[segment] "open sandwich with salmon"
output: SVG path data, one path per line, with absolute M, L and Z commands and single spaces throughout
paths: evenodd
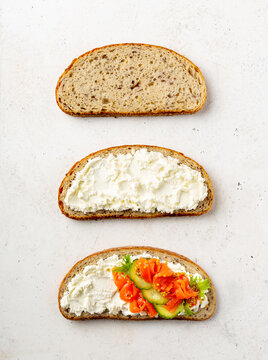
M 61 284 L 58 297 L 60 311 L 64 317 L 71 320 L 94 319 L 111 319 L 134 320 L 165 319 L 188 320 L 207 320 L 213 315 L 216 305 L 216 296 L 214 287 L 208 275 L 196 264 L 185 257 L 170 251 L 149 247 L 123 247 L 106 250 L 93 254 L 78 262 L 67 274 Z

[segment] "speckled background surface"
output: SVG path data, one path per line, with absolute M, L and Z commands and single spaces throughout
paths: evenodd
M 156 359 L 234 359 L 266 359 L 268 355 L 267 296 L 268 298 L 267 189 L 267 82 L 268 52 L 266 43 L 268 8 L 265 0 L 185 1 L 118 1 L 51 1 L 0 1 L 0 57 L 1 195 L 0 306 L 1 310 L 0 360 L 71 359 L 132 359 L 148 357 Z M 139 323 L 109 321 L 69 322 L 60 315 L 57 306 L 57 291 L 63 276 L 76 261 L 95 251 L 119 245 L 151 245 L 176 251 L 198 262 L 213 278 L 218 296 L 218 305 L 215 317 L 204 323 L 179 322 Z M 93 222 L 76 222 L 61 215 L 57 203 L 57 189 L 64 175 L 75 162 L 90 153 L 105 147 L 127 144 L 149 144 L 169 147 L 183 152 L 204 166 L 211 178 L 215 191 L 215 202 L 210 213 L 198 218 L 169 218 L 146 221 L 117 220 Z M 207 82 L 208 98 L 204 108 L 193 116 L 129 118 L 73 118 L 61 112 L 55 102 L 54 91 L 58 77 L 74 58 L 94 47 L 118 42 L 144 42 L 166 46 L 186 56 L 199 66 Z

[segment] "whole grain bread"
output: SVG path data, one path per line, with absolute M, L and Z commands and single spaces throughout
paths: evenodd
M 206 87 L 204 79 L 198 67 L 185 57 L 169 49 L 159 46 L 143 44 L 126 43 L 104 46 L 90 51 L 73 60 L 71 64 L 64 72 L 59 79 L 56 88 L 56 102 L 65 113 L 76 116 L 123 116 L 156 115 L 167 115 L 193 113 L 201 109 L 206 99 Z
M 135 315 L 131 316 L 126 316 L 121 313 L 118 315 L 112 315 L 107 311 L 101 314 L 90 314 L 86 312 L 82 312 L 81 317 L 69 312 L 69 309 L 63 309 L 60 304 L 62 296 L 67 289 L 69 283 L 73 277 L 82 272 L 85 267 L 89 265 L 93 265 L 97 263 L 100 258 L 105 259 L 115 254 L 120 258 L 127 254 L 134 255 L 138 255 L 145 252 L 148 253 L 154 257 L 159 257 L 161 261 L 166 261 L 175 263 L 179 263 L 184 266 L 187 272 L 194 273 L 199 273 L 204 278 L 208 278 L 210 282 L 211 288 L 207 294 L 208 300 L 208 305 L 190 317 L 182 316 L 175 317 L 173 320 L 192 320 L 196 321 L 207 320 L 214 314 L 216 306 L 216 293 L 212 281 L 202 268 L 187 258 L 174 252 L 169 251 L 152 247 L 142 247 L 128 246 L 126 247 L 114 248 L 101 251 L 93 254 L 76 263 L 66 275 L 63 280 L 60 286 L 58 296 L 58 302 L 60 311 L 64 317 L 70 320 L 108 319 L 131 320 L 164 320 L 161 318 L 151 318 L 148 316 Z
M 213 199 L 213 190 L 211 182 L 206 172 L 203 167 L 193 160 L 179 152 L 169 149 L 155 146 L 143 145 L 124 145 L 101 150 L 91 154 L 74 164 L 74 165 L 65 176 L 59 188 L 58 195 L 58 204 L 63 214 L 72 219 L 80 220 L 114 218 L 129 218 L 133 219 L 144 218 L 162 217 L 167 216 L 182 216 L 189 215 L 194 216 L 201 215 L 209 211 L 212 205 Z M 101 157 L 105 158 L 112 154 L 115 156 L 119 154 L 125 154 L 131 152 L 133 148 L 136 151 L 145 147 L 149 151 L 156 151 L 160 152 L 165 156 L 169 156 L 178 159 L 178 163 L 187 165 L 193 169 L 199 171 L 204 179 L 208 189 L 208 194 L 206 198 L 198 204 L 196 209 L 187 211 L 183 210 L 178 210 L 171 213 L 164 213 L 157 211 L 150 213 L 145 212 L 128 210 L 120 211 L 99 210 L 93 213 L 84 213 L 80 211 L 73 210 L 68 206 L 64 202 L 65 197 L 68 190 L 76 176 L 77 172 L 81 171 L 89 159 L 96 157 Z

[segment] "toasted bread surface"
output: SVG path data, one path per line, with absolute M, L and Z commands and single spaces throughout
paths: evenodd
M 118 315 L 112 315 L 107 311 L 101 314 L 91 314 L 84 312 L 79 316 L 69 312 L 69 309 L 63 309 L 60 303 L 62 296 L 67 289 L 69 283 L 73 277 L 82 272 L 86 266 L 96 264 L 101 258 L 105 259 L 115 254 L 120 258 L 127 254 L 134 255 L 139 255 L 145 252 L 154 257 L 159 257 L 161 261 L 166 261 L 175 263 L 179 263 L 184 266 L 187 272 L 194 273 L 199 273 L 204 278 L 208 278 L 210 282 L 211 288 L 207 294 L 208 300 L 209 302 L 207 307 L 199 310 L 199 311 L 190 317 L 182 316 L 175 317 L 173 320 L 189 320 L 200 321 L 209 319 L 214 314 L 216 307 L 216 294 L 213 283 L 205 271 L 199 266 L 187 258 L 174 252 L 157 248 L 140 246 L 139 247 L 133 246 L 128 246 L 126 247 L 120 247 L 104 250 L 93 254 L 77 262 L 65 276 L 60 286 L 58 296 L 58 302 L 60 311 L 64 317 L 70 320 L 110 319 L 127 320 L 164 320 L 160 317 L 152 318 L 148 316 L 142 316 L 138 314 L 133 314 L 133 316 L 126 316 L 121 313 Z
M 198 67 L 185 57 L 169 49 L 159 46 L 144 44 L 127 43 L 123 44 L 114 44 L 94 49 L 75 59 L 59 78 L 56 88 L 56 101 L 61 110 L 70 115 L 79 116 L 127 116 L 160 115 L 191 114 L 201 109 L 205 102 L 207 93 L 204 79 Z
M 170 149 L 147 145 L 125 145 L 104 149 L 91 154 L 76 163 L 65 176 L 59 188 L 58 197 L 58 204 L 63 214 L 70 218 L 78 220 L 83 220 L 113 218 L 129 218 L 133 219 L 144 218 L 162 217 L 167 216 L 186 216 L 184 215 L 194 216 L 201 215 L 209 211 L 212 205 L 213 199 L 213 190 L 211 182 L 204 168 L 193 160 L 185 156 L 181 153 Z M 68 190 L 76 176 L 77 172 L 81 171 L 89 159 L 96 157 L 108 157 L 111 153 L 115 156 L 119 154 L 125 154 L 133 150 L 137 150 L 145 148 L 149 151 L 156 151 L 160 152 L 165 156 L 170 156 L 178 159 L 179 163 L 184 164 L 195 170 L 200 171 L 204 179 L 208 189 L 208 195 L 203 201 L 199 203 L 196 209 L 187 211 L 183 210 L 178 210 L 171 213 L 165 213 L 157 211 L 150 213 L 145 212 L 128 210 L 120 211 L 116 211 L 100 210 L 93 213 L 84 213 L 80 211 L 73 210 L 68 206 L 64 202 L 65 197 Z

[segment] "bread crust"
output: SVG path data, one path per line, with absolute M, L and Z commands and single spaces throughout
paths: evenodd
M 172 216 L 198 216 L 204 214 L 210 210 L 213 202 L 213 188 L 209 177 L 203 167 L 190 158 L 179 152 L 166 148 L 148 145 L 123 145 L 114 147 L 106 148 L 90 154 L 81 160 L 75 163 L 63 179 L 59 188 L 58 195 L 58 204 L 61 211 L 64 215 L 72 219 L 79 220 L 95 220 L 111 218 L 139 219 Z M 103 154 L 113 153 L 118 151 L 121 152 L 126 150 L 130 151 L 133 149 L 138 150 L 144 148 L 150 151 L 157 151 L 177 158 L 196 170 L 200 171 L 205 180 L 208 190 L 208 194 L 205 200 L 194 210 L 187 211 L 183 210 L 179 210 L 172 213 L 164 213 L 157 211 L 153 213 L 149 213 L 137 211 L 123 210 L 125 211 L 99 211 L 97 212 L 84 214 L 83 212 L 72 210 L 64 204 L 64 199 L 67 191 L 77 172 L 81 170 L 86 164 L 89 158 L 93 158 L 97 156 L 101 156 Z
M 184 56 L 172 50 L 162 46 L 140 43 L 121 43 L 119 44 L 111 44 L 100 47 L 95 48 L 85 53 L 74 59 L 71 63 L 65 70 L 58 80 L 57 85 L 55 91 L 55 95 L 57 104 L 62 111 L 69 115 L 80 117 L 116 117 L 145 116 L 162 116 L 181 115 L 192 114 L 198 111 L 203 107 L 207 97 L 207 92 L 206 87 L 205 80 L 200 70 L 194 63 Z M 58 99 L 58 90 L 62 79 L 68 72 L 72 67 L 77 60 L 85 56 L 98 50 L 103 49 L 114 46 L 124 46 L 127 45 L 134 45 L 152 47 L 163 49 L 180 56 L 191 64 L 199 74 L 204 82 L 205 88 L 205 93 L 203 101 L 199 106 L 199 107 L 192 111 L 154 111 L 134 113 L 132 112 L 125 113 L 115 112 L 101 112 L 97 114 L 91 113 L 90 112 L 82 114 L 78 112 L 72 112 L 74 111 L 64 109 Z
M 211 286 L 211 288 L 207 294 L 209 300 L 208 309 L 201 309 L 191 317 L 181 316 L 168 320 L 177 320 L 200 321 L 208 320 L 214 313 L 216 309 L 216 294 L 214 286 L 208 274 L 198 265 L 191 260 L 184 256 L 171 251 L 153 247 L 145 246 L 126 246 L 122 247 L 117 247 L 104 250 L 94 253 L 77 262 L 69 271 L 65 276 L 60 285 L 58 295 L 58 305 L 61 313 L 67 320 L 82 320 L 105 319 L 129 320 L 134 321 L 157 320 L 167 320 L 159 317 L 155 318 L 151 318 L 148 316 L 132 315 L 134 316 L 124 316 L 123 314 L 117 315 L 107 314 L 92 315 L 88 313 L 84 313 L 80 316 L 76 316 L 75 314 L 71 314 L 61 308 L 60 302 L 63 294 L 71 278 L 76 275 L 77 267 L 80 273 L 86 265 L 90 261 L 95 257 L 97 258 L 104 256 L 108 257 L 114 254 L 121 255 L 132 252 L 137 252 L 139 253 L 148 252 L 155 256 L 163 257 L 164 255 L 165 260 L 175 258 L 186 267 L 193 266 L 197 272 L 201 274 L 203 277 L 208 278 Z M 202 312 L 203 316 L 197 316 Z

